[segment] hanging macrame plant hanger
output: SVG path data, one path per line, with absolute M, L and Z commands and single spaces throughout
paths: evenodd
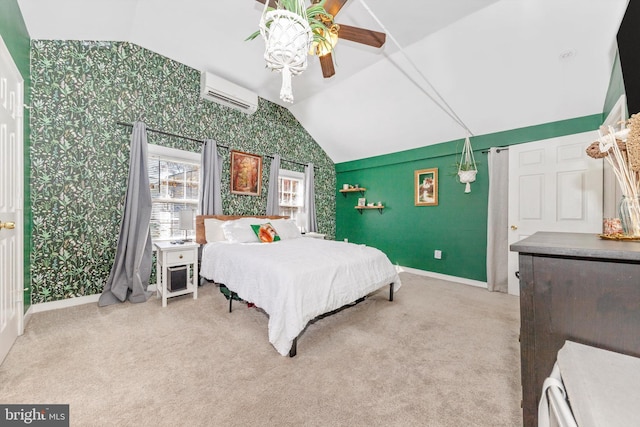
M 260 32 L 265 42 L 265 51 L 264 56 L 268 68 L 280 72 L 282 76 L 282 85 L 279 98 L 286 102 L 293 102 L 293 97 L 291 80 L 292 76 L 302 73 L 307 67 L 307 57 L 313 37 L 311 29 L 307 21 L 306 10 L 303 0 L 298 0 L 298 14 L 284 9 L 278 9 L 267 11 L 269 2 L 265 0 L 265 5 L 259 25 Z
M 458 176 L 461 183 L 466 184 L 465 193 L 471 193 L 471 188 L 470 184 L 476 180 L 477 168 L 472 148 L 469 137 L 467 135 L 462 151 L 458 169 Z

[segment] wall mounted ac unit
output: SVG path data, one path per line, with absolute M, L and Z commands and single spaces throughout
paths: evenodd
M 249 90 L 219 77 L 209 72 L 203 71 L 201 75 L 201 90 L 200 94 L 203 99 L 209 100 L 228 107 L 239 110 L 247 114 L 252 114 L 258 109 L 258 95 Z

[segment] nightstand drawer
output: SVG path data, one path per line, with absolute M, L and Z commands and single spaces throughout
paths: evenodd
M 192 263 L 196 261 L 196 254 L 194 250 L 186 250 L 184 251 L 171 251 L 166 254 L 168 264 L 183 263 Z

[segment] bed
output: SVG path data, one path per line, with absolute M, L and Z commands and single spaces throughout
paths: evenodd
M 203 245 L 201 259 L 200 275 L 206 279 L 225 286 L 244 301 L 250 302 L 265 311 L 269 317 L 268 328 L 269 341 L 280 354 L 292 357 L 296 355 L 298 337 L 310 321 L 346 306 L 360 301 L 370 294 L 389 285 L 389 300 L 393 302 L 393 294 L 401 285 L 397 270 L 384 253 L 377 249 L 363 245 L 306 237 L 300 234 L 294 222 L 284 217 L 197 216 L 196 221 L 196 241 Z M 258 230 L 268 228 L 272 232 L 260 234 Z M 268 240 L 276 240 L 268 243 L 259 240 L 259 235 Z

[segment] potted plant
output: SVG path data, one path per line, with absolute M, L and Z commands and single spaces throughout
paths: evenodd
M 291 76 L 302 73 L 307 68 L 307 55 L 318 51 L 318 45 L 331 52 L 333 46 L 329 39 L 330 35 L 337 32 L 337 27 L 333 20 L 333 16 L 324 9 L 325 0 L 314 1 L 312 5 L 305 8 L 303 0 L 277 0 L 275 9 L 268 6 L 269 2 L 266 0 L 262 17 L 259 24 L 259 30 L 250 35 L 246 40 L 254 40 L 260 33 L 265 41 L 265 59 L 268 68 L 282 73 L 283 80 L 280 97 L 284 102 L 293 102 L 293 97 L 291 85 Z
M 303 1 L 299 0 L 276 0 L 277 8 L 268 7 L 268 0 L 265 0 L 265 13 L 281 10 L 287 11 L 297 15 L 304 19 L 311 30 L 314 44 L 326 46 L 329 51 L 333 51 L 333 45 L 325 35 L 327 35 L 337 30 L 337 24 L 334 23 L 334 17 L 325 10 L 324 5 L 327 0 L 313 0 L 311 5 L 305 9 Z M 252 40 L 262 33 L 260 29 L 248 36 L 246 41 Z M 270 28 L 273 21 L 273 14 L 264 20 L 267 28 Z
M 470 193 L 471 191 L 470 183 L 475 182 L 477 171 L 477 167 L 469 138 L 467 136 L 461 155 L 461 160 L 458 164 L 458 176 L 461 183 L 466 184 L 465 193 Z

